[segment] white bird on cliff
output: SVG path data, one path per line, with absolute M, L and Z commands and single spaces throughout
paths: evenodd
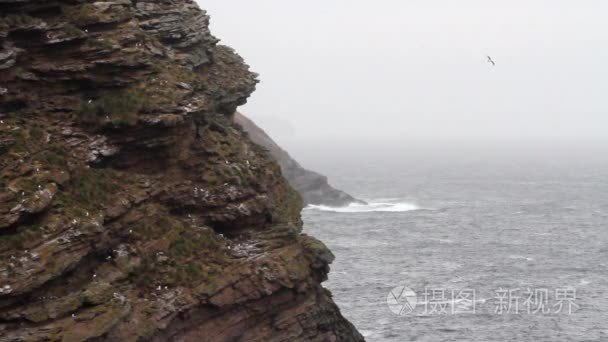
M 493 60 L 491 56 L 487 55 L 487 59 L 488 63 L 491 63 L 493 67 L 494 66 L 497 64 L 493 61 Z

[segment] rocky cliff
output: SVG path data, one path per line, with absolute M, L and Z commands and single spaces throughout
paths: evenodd
M 209 17 L 192 0 L 120 0 L 93 2 L 78 0 L 0 0 L 0 341 L 358 341 L 363 339 L 344 318 L 320 283 L 325 280 L 333 255 L 319 240 L 301 233 L 301 199 L 282 177 L 279 166 L 267 152 L 252 142 L 230 117 L 255 89 L 256 76 L 232 49 L 219 45 L 208 29 Z
M 234 118 L 235 122 L 242 126 L 253 142 L 262 146 L 267 149 L 278 162 L 285 177 L 293 188 L 301 195 L 305 205 L 309 204 L 335 206 L 337 207 L 347 205 L 351 203 L 363 203 L 363 201 L 359 200 L 348 194 L 331 186 L 328 182 L 327 177 L 316 172 L 304 168 L 273 140 L 264 130 L 259 127 L 251 120 L 240 113 L 236 113 Z

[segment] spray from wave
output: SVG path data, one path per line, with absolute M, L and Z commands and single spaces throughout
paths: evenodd
M 309 210 L 314 210 L 341 213 L 354 213 L 377 212 L 405 212 L 409 211 L 420 210 L 421 208 L 411 203 L 399 201 L 393 201 L 371 201 L 366 204 L 358 203 L 352 203 L 343 207 L 333 207 L 322 205 L 309 205 L 304 209 Z

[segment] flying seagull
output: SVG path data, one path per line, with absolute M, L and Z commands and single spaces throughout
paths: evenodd
M 490 56 L 487 56 L 488 62 L 489 63 L 491 63 L 494 67 L 496 64 Z

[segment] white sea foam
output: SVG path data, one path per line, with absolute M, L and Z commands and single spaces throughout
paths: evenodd
M 420 210 L 421 208 L 412 203 L 404 202 L 379 202 L 371 201 L 367 204 L 353 203 L 343 207 L 333 207 L 322 205 L 309 205 L 304 209 L 311 210 L 315 210 L 342 213 L 353 213 L 376 212 L 405 212 L 409 211 Z
M 531 257 L 528 257 L 516 255 L 509 255 L 509 258 L 512 259 L 519 260 L 534 261 L 535 259 Z
M 375 332 L 371 330 L 364 330 L 360 329 L 359 331 L 363 337 L 368 337 L 373 336 L 371 335 L 375 333 Z

